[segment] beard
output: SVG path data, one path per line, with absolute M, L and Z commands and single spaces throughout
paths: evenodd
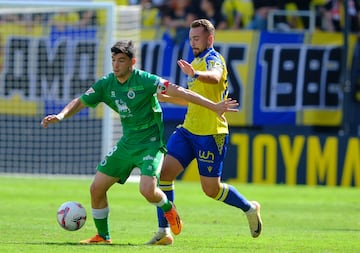
M 199 49 L 193 49 L 193 55 L 196 57 L 198 57 L 201 53 Z

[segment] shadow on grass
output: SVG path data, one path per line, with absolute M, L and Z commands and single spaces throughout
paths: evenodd
M 325 229 L 320 229 L 318 230 L 329 231 L 345 232 L 360 232 L 360 229 L 358 228 L 351 228 L 353 229 L 347 228 L 323 228 Z
M 124 243 L 120 243 L 102 244 L 83 244 L 76 242 L 10 242 L 7 243 L 3 243 L 1 244 L 6 244 L 11 245 L 9 244 L 28 245 L 47 245 L 66 246 L 71 246 L 92 247 L 94 246 L 99 247 L 103 246 L 110 247 L 123 246 L 121 247 L 128 246 L 132 247 L 145 246 L 150 246 L 145 244 Z

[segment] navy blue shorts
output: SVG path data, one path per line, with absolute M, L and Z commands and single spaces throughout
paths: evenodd
M 167 144 L 167 153 L 177 159 L 185 169 L 193 159 L 197 159 L 199 174 L 208 177 L 220 177 L 222 173 L 223 165 L 224 160 L 229 137 L 228 134 L 206 135 L 205 136 L 192 134 L 187 130 L 182 127 L 180 127 L 172 134 Z

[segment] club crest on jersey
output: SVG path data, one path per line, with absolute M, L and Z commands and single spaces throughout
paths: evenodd
M 127 97 L 130 99 L 134 99 L 135 98 L 135 94 L 134 90 L 130 89 L 127 94 Z

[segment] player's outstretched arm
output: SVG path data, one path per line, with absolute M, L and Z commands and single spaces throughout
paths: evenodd
M 81 102 L 80 98 L 75 98 L 63 108 L 61 112 L 57 114 L 53 114 L 45 116 L 41 122 L 41 126 L 45 128 L 47 128 L 49 124 L 57 123 L 65 118 L 71 117 L 73 115 L 77 113 L 84 108 L 85 108 L 85 105 Z
M 173 97 L 163 94 L 157 94 L 157 95 L 159 102 L 171 103 L 174 104 L 182 106 L 186 106 L 188 105 L 188 101 L 180 97 Z
M 190 90 L 174 84 L 170 83 L 168 83 L 166 88 L 165 89 L 165 94 L 172 97 L 179 97 L 189 102 L 200 105 L 209 109 L 217 113 L 219 117 L 220 117 L 224 120 L 226 119 L 225 118 L 223 114 L 226 112 L 235 112 L 239 110 L 236 108 L 239 105 L 237 101 L 230 98 L 218 103 L 214 103 L 214 102 L 206 98 L 201 95 Z

